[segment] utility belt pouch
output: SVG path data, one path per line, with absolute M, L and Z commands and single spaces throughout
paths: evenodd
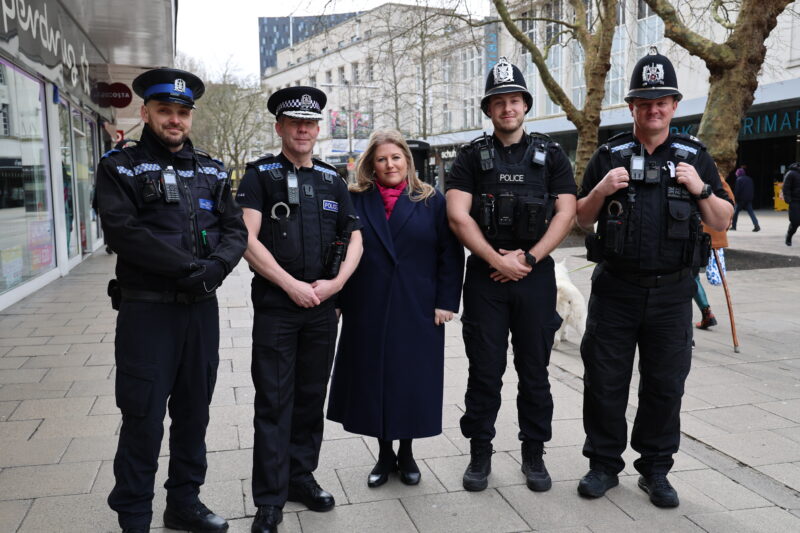
M 118 283 L 117 279 L 111 279 L 108 284 L 107 293 L 111 300 L 112 309 L 119 310 L 120 306 L 121 298 L 121 290 Z
M 590 233 L 585 236 L 585 244 L 587 251 L 587 260 L 597 263 L 603 262 L 603 245 L 601 236 L 597 233 Z
M 607 257 L 621 256 L 624 250 L 624 246 L 626 231 L 626 223 L 624 219 L 619 217 L 609 217 L 606 222 L 605 241 L 603 244 L 604 256 Z
M 667 220 L 667 235 L 668 239 L 683 240 L 690 240 L 690 226 L 691 204 L 687 201 L 672 199 L 668 199 L 668 206 L 669 216 Z
M 702 230 L 702 226 L 697 222 L 694 229 L 695 229 L 693 237 L 691 241 L 691 255 L 688 262 L 690 267 L 701 267 L 706 266 L 711 250 L 711 236 Z
M 510 227 L 514 225 L 514 215 L 517 202 L 517 199 L 513 193 L 501 193 L 498 197 L 496 203 L 497 221 L 497 225 L 501 227 Z
M 546 224 L 547 200 L 544 198 L 525 198 L 520 204 L 519 214 L 516 218 L 515 235 L 518 239 L 525 240 L 538 240 L 546 229 Z
M 142 181 L 142 198 L 144 202 L 151 203 L 161 199 L 163 194 L 162 191 L 160 179 L 144 178 Z
M 478 223 L 483 232 L 489 231 L 492 226 L 495 202 L 493 194 L 481 194 L 480 198 Z

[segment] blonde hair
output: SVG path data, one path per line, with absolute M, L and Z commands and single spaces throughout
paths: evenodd
M 357 163 L 355 181 L 349 188 L 351 192 L 365 192 L 374 187 L 375 177 L 374 161 L 376 149 L 381 145 L 389 143 L 393 144 L 400 148 L 405 157 L 407 165 L 407 173 L 406 178 L 408 185 L 406 189 L 410 199 L 415 202 L 428 199 L 435 194 L 435 189 L 430 185 L 422 181 L 417 177 L 412 154 L 405 140 L 399 131 L 392 129 L 374 131 L 369 139 L 367 148 L 360 156 Z

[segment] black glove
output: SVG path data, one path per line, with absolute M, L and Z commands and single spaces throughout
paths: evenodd
M 183 278 L 178 279 L 176 283 L 179 290 L 199 295 L 211 293 L 217 289 L 222 282 L 226 275 L 226 269 L 222 261 L 215 259 L 199 259 L 188 267 L 191 273 Z

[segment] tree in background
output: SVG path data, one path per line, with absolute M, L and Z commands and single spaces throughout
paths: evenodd
M 707 146 L 709 153 L 714 159 L 723 178 L 733 170 L 737 159 L 738 138 L 741 122 L 754 100 L 754 93 L 758 86 L 758 76 L 764 63 L 767 50 L 765 42 L 776 25 L 778 16 L 791 4 L 793 0 L 713 0 L 700 6 L 704 11 L 710 10 L 711 18 L 724 33 L 726 40 L 717 43 L 706 35 L 713 35 L 716 31 L 698 31 L 690 27 L 697 19 L 697 11 L 687 4 L 677 11 L 669 0 L 644 0 L 664 22 L 665 35 L 693 55 L 703 60 L 710 73 L 709 79 L 710 87 L 705 109 L 697 134 Z

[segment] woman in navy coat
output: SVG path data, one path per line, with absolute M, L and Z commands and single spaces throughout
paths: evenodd
M 368 479 L 368 486 L 377 487 L 386 482 L 391 471 L 399 471 L 401 482 L 413 485 L 419 482 L 420 474 L 413 457 L 412 439 L 434 436 L 442 432 L 444 352 L 444 323 L 450 320 L 459 307 L 464 261 L 464 249 L 448 228 L 444 195 L 417 178 L 410 150 L 399 131 L 385 130 L 374 133 L 358 163 L 355 183 L 350 189 L 355 209 L 361 219 L 364 250 L 359 266 L 339 296 L 343 322 L 334 368 L 329 399 L 328 419 L 342 423 L 347 431 L 375 437 L 379 440 L 379 459 Z M 393 450 L 392 440 L 400 440 L 398 453 Z

